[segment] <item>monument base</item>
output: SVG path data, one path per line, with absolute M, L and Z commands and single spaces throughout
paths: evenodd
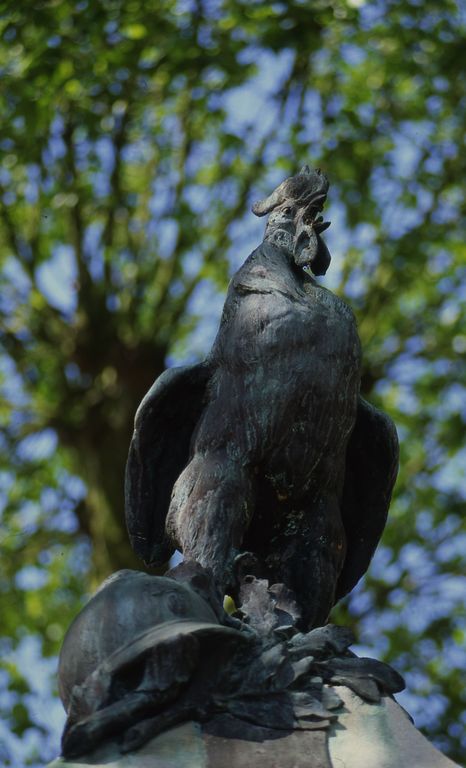
M 342 768 L 410 768 L 461 768 L 434 748 L 414 726 L 405 712 L 391 697 L 383 696 L 379 703 L 368 703 L 344 686 L 334 686 L 343 704 L 338 713 L 338 719 L 326 729 L 307 731 L 295 731 L 278 738 L 254 741 L 212 735 L 207 724 L 201 725 L 191 721 L 171 729 L 154 738 L 137 751 L 121 756 L 116 743 L 106 744 L 88 755 L 70 761 L 59 758 L 49 764 L 49 768 L 136 768 L 243 768 Z

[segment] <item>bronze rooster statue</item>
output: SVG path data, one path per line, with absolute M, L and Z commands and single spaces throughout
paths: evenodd
M 218 333 L 208 358 L 200 364 L 166 370 L 157 380 L 139 407 L 128 460 L 126 483 L 127 525 L 134 550 L 149 564 L 163 564 L 177 546 L 189 558 L 210 569 L 220 589 L 237 595 L 241 574 L 251 569 L 255 576 L 284 585 L 294 593 L 303 628 L 322 626 L 336 601 L 350 591 L 366 570 L 384 528 L 398 463 L 398 441 L 392 420 L 360 398 L 361 353 L 354 315 L 346 303 L 314 280 L 305 270 L 324 275 L 331 259 L 320 233 L 329 225 L 320 216 L 330 186 L 323 172 L 306 167 L 283 183 L 265 200 L 252 206 L 256 216 L 270 214 L 262 244 L 252 253 L 231 280 Z

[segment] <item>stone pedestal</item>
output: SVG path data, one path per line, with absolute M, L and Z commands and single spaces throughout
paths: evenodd
M 384 697 L 379 704 L 371 704 L 364 701 L 347 688 L 336 687 L 338 694 L 344 703 L 344 710 L 338 717 L 338 721 L 331 725 L 328 743 L 332 766 L 336 768 L 390 768 L 455 768 L 460 768 L 431 745 L 429 741 L 417 730 L 404 710 L 392 698 Z
M 347 688 L 337 685 L 336 690 L 344 705 L 338 713 L 338 719 L 328 730 L 296 731 L 277 739 L 262 741 L 247 741 L 214 736 L 208 733 L 208 729 L 194 722 L 189 722 L 168 731 L 153 739 L 136 752 L 122 756 L 115 745 L 104 746 L 87 756 L 70 762 L 58 757 L 48 768 L 143 768 L 328 768 L 402 768 L 459 768 L 430 744 L 415 728 L 402 708 L 391 698 L 385 697 L 378 703 L 367 703 Z

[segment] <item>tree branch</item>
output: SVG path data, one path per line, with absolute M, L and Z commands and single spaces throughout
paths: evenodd
M 83 240 L 84 236 L 84 227 L 80 195 L 79 196 L 78 174 L 75 161 L 74 146 L 73 136 L 75 128 L 71 120 L 70 114 L 68 114 L 63 133 L 63 139 L 66 147 L 65 166 L 69 177 L 67 186 L 73 191 L 76 196 L 76 203 L 70 209 L 70 224 L 71 240 L 74 249 L 79 282 L 78 292 L 79 302 L 82 306 L 89 309 L 90 297 L 93 282 L 87 266 L 84 250 Z

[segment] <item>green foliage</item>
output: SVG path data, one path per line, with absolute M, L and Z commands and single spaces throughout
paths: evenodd
M 389 525 L 366 583 L 334 615 L 356 626 L 360 639 L 406 674 L 412 698 L 408 702 L 426 733 L 458 761 L 466 736 L 458 669 L 464 662 L 464 542 L 462 466 L 464 459 L 466 329 L 464 325 L 466 260 L 463 234 L 465 157 L 463 141 L 466 78 L 459 68 L 464 40 L 464 18 L 454 2 L 402 0 L 264 3 L 254 0 L 156 0 L 66 0 L 26 4 L 4 3 L 0 27 L 1 120 L 0 129 L 0 301 L 2 356 L 0 370 L 2 549 L 0 592 L 7 678 L 17 697 L 8 718 L 18 735 L 31 731 L 26 706 L 28 682 L 11 658 L 23 638 L 39 635 L 44 655 L 56 654 L 62 633 L 90 585 L 118 567 L 140 567 L 130 553 L 123 521 L 123 475 L 133 417 L 140 399 L 168 360 L 205 354 L 213 330 L 200 320 L 214 315 L 229 273 L 259 240 L 263 224 L 252 220 L 248 205 L 305 161 L 319 162 L 331 179 L 330 214 L 335 219 L 327 238 L 334 259 L 326 283 L 346 298 L 356 311 L 364 352 L 363 393 L 395 418 L 402 442 L 401 469 Z

